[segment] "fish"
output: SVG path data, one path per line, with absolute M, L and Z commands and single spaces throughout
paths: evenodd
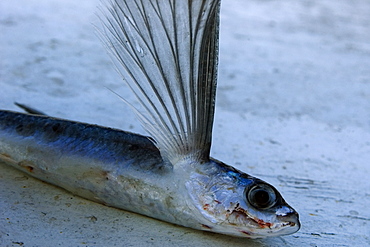
M 19 105 L 25 109 L 31 109 L 30 114 L 4 110 L 0 110 L 0 160 L 31 176 L 60 187 L 78 196 L 109 206 L 137 213 L 185 227 L 243 238 L 262 238 L 293 234 L 300 229 L 299 215 L 283 198 L 276 188 L 265 182 L 211 157 L 210 154 L 216 97 L 220 11 L 220 0 L 109 0 L 100 11 L 101 26 L 97 27 L 99 37 L 108 50 L 117 71 L 136 97 L 137 103 L 123 99 L 132 109 L 149 136 L 144 136 L 126 131 L 52 117 L 37 110 Z

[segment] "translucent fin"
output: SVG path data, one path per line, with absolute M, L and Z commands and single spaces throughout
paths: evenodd
M 102 38 L 115 59 L 117 69 L 134 93 L 142 106 L 134 108 L 143 126 L 155 140 L 162 156 L 174 164 L 179 160 L 189 156 L 200 162 L 209 160 L 213 124 L 217 71 L 219 14 L 220 0 L 109 0 L 108 9 L 101 33 Z

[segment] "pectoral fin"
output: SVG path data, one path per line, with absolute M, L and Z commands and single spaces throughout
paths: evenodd
M 108 11 L 100 34 L 113 57 L 117 69 L 134 93 L 141 105 L 133 107 L 143 126 L 155 140 L 163 158 L 169 160 L 173 165 L 183 158 L 189 156 L 201 162 L 209 159 L 214 114 L 217 72 L 219 12 L 220 0 L 193 0 L 185 1 L 167 0 L 163 1 L 155 0 L 136 0 L 124 1 L 112 0 L 108 7 Z

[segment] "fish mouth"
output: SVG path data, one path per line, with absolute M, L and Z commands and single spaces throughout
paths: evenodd
M 242 235 L 243 236 L 249 238 L 259 238 L 274 237 L 293 234 L 299 230 L 301 225 L 300 224 L 299 220 L 293 218 L 280 223 L 274 223 L 276 224 L 264 222 L 261 220 L 250 219 L 253 224 L 258 224 L 259 229 L 255 229 L 252 231 L 250 231 L 239 229 L 239 231 Z
M 266 237 L 268 237 L 266 236 L 273 237 L 287 235 L 293 234 L 300 230 L 301 224 L 299 220 L 299 214 L 295 212 L 285 216 L 276 216 L 276 221 L 278 222 L 273 223 L 269 223 L 269 227 L 260 228 L 260 230 L 264 230 L 260 233 L 261 237 Z M 264 224 L 260 222 L 263 220 L 259 220 L 259 225 L 262 226 L 268 225 L 266 223 Z
M 283 228 L 282 231 L 286 231 L 286 234 L 283 235 L 292 234 L 296 232 L 301 228 L 301 224 L 299 220 L 299 216 L 297 212 L 294 212 L 290 214 L 285 216 L 277 216 L 277 219 L 282 222 L 282 224 L 281 222 Z
M 230 216 L 235 219 L 239 219 L 240 223 L 244 218 L 244 222 L 250 222 L 246 224 L 254 227 L 252 231 L 252 229 L 244 229 L 240 227 L 237 227 L 238 231 L 245 237 L 252 238 L 259 238 L 272 237 L 292 234 L 298 231 L 301 226 L 298 213 L 294 211 L 288 214 L 283 215 L 276 215 L 274 220 L 269 222 L 259 218 L 250 216 L 247 211 L 240 208 L 235 208 Z

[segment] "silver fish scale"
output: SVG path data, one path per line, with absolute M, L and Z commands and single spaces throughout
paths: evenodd
M 183 210 L 181 205 L 176 205 L 176 201 L 182 201 L 182 199 L 175 199 L 176 195 L 166 187 L 172 187 L 168 180 L 172 181 L 173 177 L 170 173 L 172 166 L 163 162 L 156 147 L 146 137 L 126 132 L 98 126 L 41 116 L 36 116 L 8 111 L 0 111 L 0 160 L 4 161 L 14 167 L 30 175 L 63 188 L 79 196 L 101 203 L 119 208 L 128 210 L 175 223 L 179 221 L 175 219 L 178 210 Z

